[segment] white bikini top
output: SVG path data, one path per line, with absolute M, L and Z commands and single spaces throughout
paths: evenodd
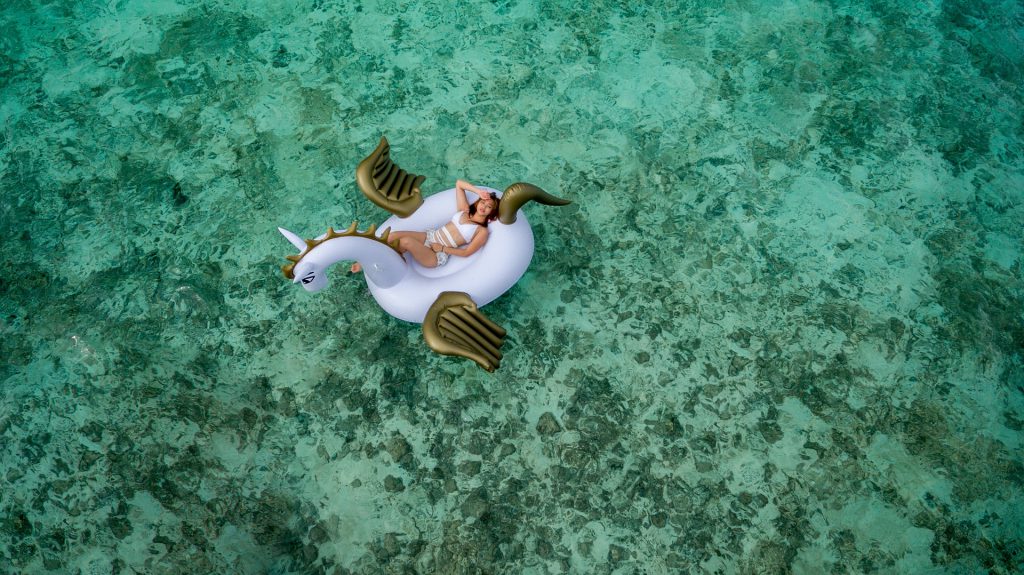
M 465 212 L 457 212 L 452 216 L 451 221 L 456 227 L 460 234 L 467 244 L 471 241 L 478 228 L 483 227 L 474 222 L 460 223 L 461 217 Z M 439 230 L 449 247 L 458 247 L 455 238 L 452 237 L 446 225 Z

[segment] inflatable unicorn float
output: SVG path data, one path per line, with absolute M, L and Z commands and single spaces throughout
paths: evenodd
M 534 255 L 533 231 L 521 209 L 531 199 L 547 205 L 567 205 L 569 201 L 553 196 L 536 186 L 522 182 L 513 184 L 501 192 L 493 188 L 481 187 L 500 196 L 498 220 L 490 224 L 487 244 L 469 257 L 453 257 L 443 266 L 428 268 L 421 265 L 409 254 L 403 256 L 388 235 L 393 231 L 420 231 L 441 226 L 457 211 L 455 188 L 435 194 L 424 200 L 419 189 L 426 177 L 408 173 L 390 160 L 390 144 L 382 137 L 380 144 L 356 169 L 356 184 L 367 198 L 394 215 L 380 225 L 359 232 L 357 221 L 341 233 L 331 228 L 315 239 L 305 239 L 283 228 L 277 228 L 300 252 L 287 257 L 289 264 L 282 266 L 283 275 L 310 292 L 317 292 L 328 285 L 327 270 L 338 261 L 355 260 L 361 264 L 369 291 L 383 309 L 398 319 L 423 324 L 424 337 L 429 347 L 437 353 L 468 358 L 489 372 L 499 367 L 506 331 L 478 310 L 503 294 L 523 276 Z

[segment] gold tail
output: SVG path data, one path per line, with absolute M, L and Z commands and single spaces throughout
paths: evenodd
M 523 205 L 532 200 L 545 205 L 562 206 L 572 202 L 552 195 L 535 185 L 523 182 L 519 182 L 509 186 L 502 195 L 499 205 L 499 220 L 506 225 L 510 225 L 516 221 L 516 213 Z
M 506 331 L 479 311 L 476 305 L 465 292 L 442 292 L 428 310 L 423 325 L 424 338 L 431 349 L 439 354 L 463 357 L 475 361 L 479 366 L 487 371 L 492 372 L 499 367 L 502 356 L 500 349 L 504 342 Z
M 383 136 L 378 147 L 356 167 L 356 181 L 359 188 L 370 201 L 391 213 L 400 217 L 408 217 L 423 203 L 420 186 L 426 178 L 406 172 L 391 161 L 389 143 Z

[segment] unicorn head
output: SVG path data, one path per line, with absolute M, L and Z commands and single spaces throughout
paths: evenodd
M 300 251 L 300 255 L 288 257 L 293 263 L 282 268 L 285 276 L 302 285 L 305 290 L 312 293 L 319 291 L 329 284 L 325 268 L 314 258 L 302 258 L 313 246 L 308 242 L 297 235 L 283 228 L 278 228 L 279 232 Z
M 326 269 L 323 269 L 314 262 L 310 261 L 304 261 L 297 263 L 293 271 L 295 277 L 292 283 L 300 283 L 305 290 L 312 293 L 319 291 L 327 286 L 329 282 Z
M 397 248 L 397 241 L 389 243 L 389 230 L 385 228 L 378 238 L 375 225 L 362 232 L 357 231 L 357 222 L 353 223 L 345 232 L 336 232 L 331 228 L 324 234 L 313 240 L 306 240 L 283 228 L 277 229 L 300 253 L 286 257 L 291 263 L 281 267 L 284 276 L 301 286 L 310 293 L 319 291 L 328 286 L 327 269 L 340 260 L 356 260 L 362 263 L 368 278 L 381 287 L 389 287 L 397 283 L 406 270 L 407 265 Z

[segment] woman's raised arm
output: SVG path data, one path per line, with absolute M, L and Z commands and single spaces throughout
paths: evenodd
M 456 192 L 457 208 L 460 212 L 468 210 L 469 206 L 469 202 L 466 195 L 467 190 L 471 191 L 481 198 L 482 198 L 488 195 L 486 193 L 475 186 L 464 180 L 460 179 L 456 181 Z

